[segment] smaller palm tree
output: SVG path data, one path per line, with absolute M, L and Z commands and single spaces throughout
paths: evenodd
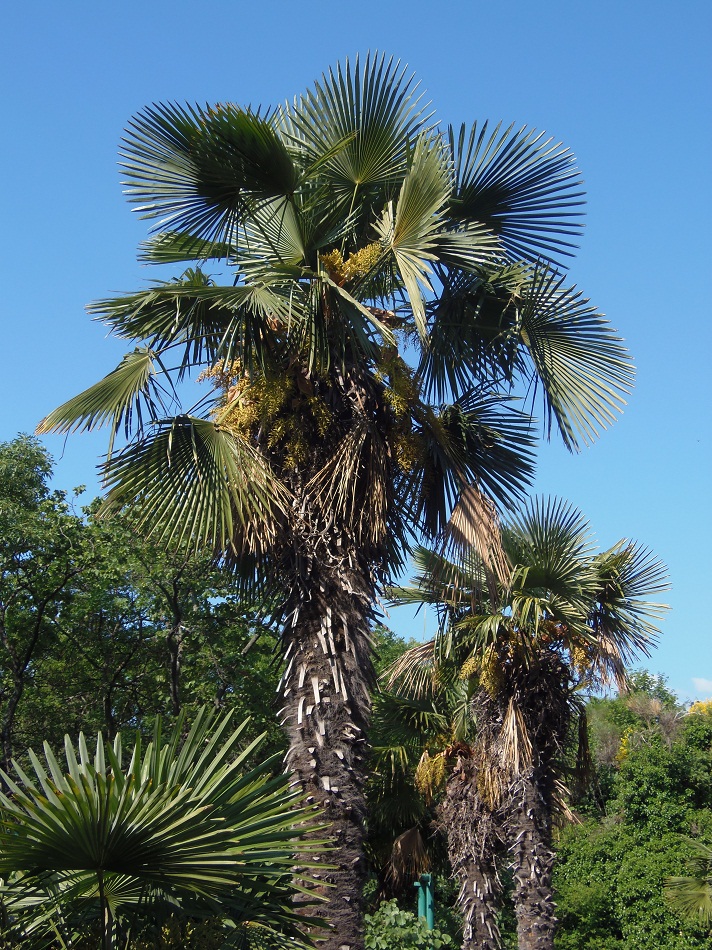
M 455 561 L 421 548 L 416 561 L 419 572 L 414 586 L 393 591 L 395 602 L 430 603 L 438 607 L 441 621 L 436 639 L 405 654 L 392 670 L 391 686 L 427 697 L 458 677 L 469 684 L 471 711 L 478 725 L 474 742 L 456 742 L 439 754 L 447 763 L 447 788 L 440 812 L 447 835 L 451 863 L 461 882 L 460 903 L 465 916 L 464 947 L 494 950 L 500 943 L 495 919 L 499 897 L 498 860 L 507 847 L 514 874 L 514 895 L 520 950 L 551 950 L 556 922 L 550 881 L 554 856 L 551 844 L 552 819 L 557 811 L 566 812 L 566 748 L 576 724 L 582 741 L 586 735 L 583 692 L 614 682 L 625 689 L 625 667 L 636 654 L 647 653 L 658 632 L 652 621 L 664 608 L 643 598 L 666 587 L 664 565 L 638 544 L 623 541 L 601 554 L 593 548 L 589 524 L 577 510 L 559 500 L 535 501 L 502 530 L 502 546 L 494 553 L 469 549 Z
M 291 880 L 297 843 L 306 813 L 295 808 L 295 794 L 287 788 L 288 779 L 271 775 L 279 757 L 272 757 L 251 768 L 246 765 L 264 737 L 240 747 L 246 723 L 233 730 L 229 718 L 203 708 L 188 731 L 181 715 L 168 736 L 163 736 L 160 720 L 145 751 L 138 737 L 124 767 L 121 735 L 110 745 L 99 735 L 93 753 L 81 734 L 77 751 L 65 736 L 65 769 L 45 743 L 45 766 L 31 749 L 28 754 L 34 776 L 14 762 L 15 777 L 1 773 L 9 791 L 0 793 L 0 874 L 9 881 L 3 889 L 7 938 L 25 947 L 63 933 L 65 945 L 74 946 L 73 939 L 93 933 L 103 950 L 127 943 L 132 927 L 149 917 L 175 913 L 199 917 L 222 917 L 231 931 L 248 923 L 282 935 L 291 947 L 305 945 L 305 918 L 297 916 L 291 904 L 296 890 Z M 300 856 L 325 845 L 312 838 L 298 843 Z

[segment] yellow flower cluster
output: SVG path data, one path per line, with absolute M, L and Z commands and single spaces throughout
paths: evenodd
M 470 656 L 465 662 L 460 669 L 459 678 L 464 681 L 468 680 L 474 676 L 476 676 L 479 671 L 480 665 L 478 659 L 474 656 Z
M 395 437 L 393 444 L 396 461 L 401 470 L 405 472 L 410 472 L 416 469 L 422 462 L 424 454 L 424 446 L 423 439 L 419 436 L 411 432 L 406 432 Z
M 284 460 L 287 467 L 294 468 L 304 464 L 310 455 L 312 438 L 315 432 L 321 438 L 325 437 L 333 418 L 330 408 L 318 397 L 300 392 L 294 372 L 287 372 L 282 375 L 240 380 L 227 391 L 228 406 L 221 411 L 221 424 L 240 431 L 245 435 L 251 434 L 257 425 L 262 425 L 267 435 L 267 443 L 270 448 L 283 447 L 285 453 Z
M 712 699 L 707 699 L 709 700 L 698 701 L 692 704 L 688 711 L 688 715 L 712 715 Z
M 574 644 L 570 648 L 570 654 L 572 665 L 578 674 L 583 677 L 589 670 L 591 663 L 590 657 L 588 652 L 584 646 Z
M 445 759 L 442 753 L 432 757 L 425 751 L 416 769 L 414 780 L 417 789 L 429 800 L 444 786 L 446 779 L 446 770 Z
M 502 687 L 504 680 L 504 673 L 497 652 L 492 644 L 484 652 L 480 666 L 480 683 L 491 697 L 495 697 Z
M 212 366 L 202 371 L 197 378 L 197 382 L 207 381 L 211 382 L 215 387 L 227 391 L 237 383 L 239 382 L 243 374 L 242 366 L 239 360 L 228 362 L 220 359 Z
M 377 263 L 382 252 L 381 245 L 377 242 L 368 245 L 351 254 L 345 262 L 340 249 L 335 249 L 322 255 L 321 260 L 322 265 L 334 282 L 340 285 L 351 283 L 368 274 Z
M 618 752 L 615 757 L 616 764 L 620 765 L 625 761 L 629 754 L 631 737 L 633 732 L 633 727 L 628 727 L 624 732 L 621 739 Z

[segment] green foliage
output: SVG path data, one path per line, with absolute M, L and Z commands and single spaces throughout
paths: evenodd
M 382 903 L 375 913 L 366 916 L 365 943 L 366 950 L 426 950 L 440 950 L 444 947 L 455 946 L 452 936 L 436 928 L 429 932 L 424 918 L 418 918 L 414 913 L 401 909 L 396 899 Z
M 206 703 L 234 711 L 238 718 L 251 717 L 250 735 L 268 732 L 268 752 L 283 751 L 284 741 L 274 716 L 273 697 L 278 671 L 275 659 L 276 638 L 238 598 L 233 577 L 212 565 L 210 557 L 166 548 L 146 539 L 126 512 L 109 521 L 97 518 L 97 501 L 77 513 L 63 492 L 50 492 L 51 459 L 35 439 L 21 437 L 0 446 L 0 704 L 0 723 L 5 764 L 17 747 L 39 746 L 45 740 L 54 748 L 61 746 L 64 733 L 103 731 L 110 738 L 127 725 L 150 732 L 156 715 L 173 717 L 183 708 L 194 710 Z
M 139 737 L 131 751 L 124 754 L 120 735 L 110 744 L 100 736 L 92 753 L 81 734 L 77 751 L 66 736 L 64 766 L 45 745 L 45 765 L 30 751 L 31 771 L 15 766 L 16 777 L 1 773 L 10 794 L 0 793 L 0 874 L 6 882 L 2 894 L 10 922 L 4 933 L 20 942 L 59 930 L 70 933 L 94 932 L 98 921 L 103 933 L 102 947 L 111 947 L 116 929 L 125 932 L 132 922 L 175 914 L 214 917 L 217 910 L 233 927 L 248 922 L 288 935 L 299 944 L 307 918 L 300 918 L 293 909 L 292 871 L 297 847 L 302 854 L 324 849 L 325 841 L 298 841 L 307 813 L 295 807 L 299 795 L 288 790 L 288 777 L 271 778 L 274 762 L 268 758 L 250 769 L 246 760 L 260 740 L 243 746 L 245 726 L 232 730 L 231 717 L 202 709 L 189 729 L 182 716 L 164 737 L 159 719 L 145 751 Z
M 708 950 L 712 947 L 712 934 L 692 914 L 676 913 L 672 900 L 666 900 L 665 885 L 669 879 L 683 879 L 697 850 L 712 839 L 712 715 L 703 711 L 682 717 L 679 705 L 660 677 L 636 673 L 633 693 L 616 699 L 599 699 L 591 703 L 595 728 L 600 736 L 606 723 L 614 727 L 619 737 L 625 736 L 625 754 L 605 766 L 610 788 L 604 802 L 606 816 L 591 817 L 580 826 L 570 826 L 560 833 L 554 877 L 559 925 L 557 948 L 571 950 Z M 595 768 L 600 776 L 600 761 Z

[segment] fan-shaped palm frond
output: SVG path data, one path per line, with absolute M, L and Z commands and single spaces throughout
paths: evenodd
M 408 150 L 429 119 L 415 94 L 414 78 L 399 61 L 386 60 L 385 54 L 368 54 L 362 68 L 358 56 L 353 64 L 339 65 L 285 110 L 282 119 L 288 135 L 312 164 L 321 162 L 319 170 L 333 189 L 350 199 L 360 190 L 368 191 L 377 185 L 382 190 L 396 184 L 405 173 Z
M 245 762 L 262 739 L 240 748 L 244 724 L 234 731 L 228 718 L 203 709 L 185 737 L 182 717 L 165 739 L 158 723 L 152 741 L 144 752 L 138 739 L 126 767 L 122 766 L 122 744 L 119 736 L 111 746 L 99 736 L 93 753 L 80 735 L 77 751 L 66 737 L 64 766 L 45 745 L 45 765 L 32 751 L 28 752 L 34 776 L 15 765 L 16 778 L 2 773 L 10 793 L 0 793 L 0 874 L 23 872 L 16 885 L 4 888 L 11 900 L 19 885 L 32 891 L 33 909 L 15 893 L 16 928 L 23 929 L 23 913 L 50 924 L 57 905 L 66 917 L 91 903 L 106 911 L 103 946 L 110 946 L 112 919 L 120 914 L 145 912 L 155 900 L 168 900 L 180 907 L 183 901 L 210 914 L 221 911 L 234 921 L 248 920 L 259 902 L 258 917 L 263 923 L 265 910 L 272 915 L 271 926 L 300 940 L 300 923 L 289 905 L 291 870 L 295 862 L 295 839 L 307 814 L 293 808 L 297 797 L 286 789 L 287 778 L 271 778 L 274 758 L 248 770 Z M 302 854 L 323 846 L 324 842 L 299 842 Z
M 580 437 L 586 445 L 595 440 L 602 429 L 607 428 L 625 403 L 624 395 L 631 390 L 634 371 L 621 340 L 605 320 L 576 289 L 563 287 L 563 278 L 538 266 L 521 291 L 521 301 L 518 305 L 519 334 L 535 369 L 534 381 L 541 384 L 548 432 L 554 417 L 566 447 L 578 450 Z
M 668 878 L 665 882 L 665 897 L 670 906 L 683 915 L 696 917 L 703 925 L 708 926 L 712 921 L 712 846 L 694 839 L 687 839 L 687 843 L 693 853 L 689 860 L 689 875 Z
M 560 143 L 552 144 L 553 140 L 525 127 L 515 131 L 513 124 L 503 131 L 500 123 L 489 133 L 486 121 L 479 129 L 476 122 L 468 133 L 464 123 L 457 134 L 449 127 L 449 142 L 455 165 L 455 186 L 451 206 L 451 213 L 458 218 L 479 220 L 497 234 L 513 259 L 536 260 L 540 258 L 556 260 L 562 256 L 570 256 L 575 245 L 570 239 L 580 236 L 581 224 L 572 220 L 582 213 L 577 210 L 583 204 L 580 175 L 571 152 Z
M 130 200 L 141 204 L 139 210 L 145 218 L 161 217 L 160 230 L 184 231 L 210 242 L 231 242 L 234 233 L 251 209 L 262 201 L 292 195 L 297 185 L 299 173 L 285 144 L 276 131 L 274 119 L 230 104 L 218 105 L 212 108 L 173 104 L 157 104 L 142 111 L 129 124 L 122 152 L 122 166 L 126 174 Z
M 405 503 L 411 506 L 415 517 L 430 536 L 436 536 L 445 529 L 461 494 L 472 485 L 502 507 L 510 506 L 513 499 L 523 496 L 525 488 L 533 476 L 531 418 L 514 407 L 511 400 L 485 387 L 479 387 L 463 394 L 456 402 L 435 409 L 424 404 L 414 407 L 414 433 L 421 452 L 420 462 L 404 479 L 401 489 Z
M 254 446 L 239 435 L 210 420 L 181 416 L 158 422 L 155 433 L 128 446 L 112 459 L 105 469 L 105 479 L 109 489 L 106 504 L 108 514 L 129 504 L 136 506 L 139 526 L 149 522 L 162 525 L 156 539 L 166 543 L 183 543 L 223 551 L 227 549 L 261 552 L 271 547 L 280 517 L 288 509 L 289 493 L 274 475 L 268 463 Z
M 156 367 L 161 367 L 160 356 L 148 347 L 137 347 L 133 352 L 126 354 L 117 368 L 100 381 L 59 407 L 42 420 L 37 429 L 38 433 L 55 432 L 62 433 L 91 430 L 111 422 L 112 429 L 109 451 L 110 456 L 114 438 L 123 421 L 127 437 L 134 426 L 142 427 L 144 414 L 148 415 L 147 421 L 151 422 L 167 411 L 166 400 L 170 401 L 173 395 L 162 387 L 155 378 Z
M 473 268 L 494 256 L 498 250 L 497 242 L 485 227 L 474 221 L 462 230 L 445 230 L 446 220 L 445 209 L 452 187 L 449 168 L 439 140 L 423 134 L 418 140 L 394 210 L 392 202 L 387 205 L 376 227 L 381 244 L 392 253 L 407 292 L 416 327 L 425 341 L 427 337 L 425 314 L 425 293 L 433 290 L 429 277 L 432 262 L 439 259 L 454 261 L 457 265 Z

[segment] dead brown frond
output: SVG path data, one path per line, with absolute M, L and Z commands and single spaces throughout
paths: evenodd
M 489 811 L 494 813 L 502 803 L 507 785 L 507 776 L 499 765 L 482 756 L 479 762 L 476 775 L 477 792 Z
M 445 531 L 445 546 L 450 545 L 462 551 L 474 552 L 481 561 L 490 591 L 495 591 L 497 583 L 506 584 L 511 572 L 511 567 L 503 547 L 499 519 L 494 505 L 475 485 L 466 485 L 463 489 L 452 513 Z
M 509 701 L 501 729 L 501 766 L 514 775 L 520 774 L 531 766 L 532 756 L 532 746 L 524 717 L 513 696 Z
M 307 484 L 306 491 L 313 501 L 314 507 L 323 512 L 325 518 L 336 520 L 346 527 L 358 543 L 381 544 L 387 529 L 388 503 L 388 462 L 387 447 L 367 418 L 363 417 L 356 422 L 342 440 L 326 463 Z
M 399 835 L 394 841 L 390 855 L 383 872 L 383 890 L 388 893 L 401 893 L 407 888 L 412 891 L 412 882 L 417 879 L 420 875 L 429 871 L 431 866 L 430 858 L 419 827 L 414 827 Z
M 629 689 L 625 666 L 625 659 L 615 638 L 599 629 L 595 648 L 591 652 L 590 675 L 595 684 L 605 687 L 615 684 L 621 693 L 627 693 Z
M 387 689 L 396 693 L 406 691 L 418 698 L 431 693 L 434 687 L 437 673 L 437 667 L 435 647 L 435 641 L 428 641 L 407 651 L 393 663 L 391 667 L 385 672 L 384 676 Z

